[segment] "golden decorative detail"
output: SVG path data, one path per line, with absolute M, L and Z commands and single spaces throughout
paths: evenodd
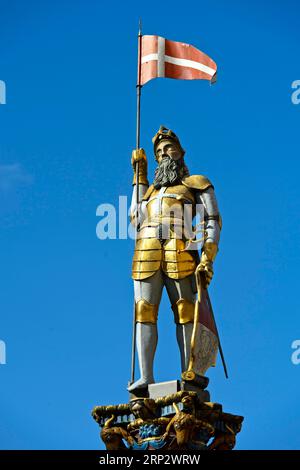
M 167 188 L 161 196 L 160 191 L 155 189 L 151 191 L 151 197 L 146 198 L 147 192 L 143 198 L 144 201 L 148 201 L 146 206 L 147 208 L 147 218 L 146 223 L 153 220 L 153 218 L 160 215 L 167 220 L 172 220 L 177 218 L 178 220 L 182 221 L 186 215 L 184 211 L 189 209 L 185 208 L 185 204 L 195 204 L 195 198 L 193 194 L 189 189 L 182 185 L 172 186 Z M 159 200 L 160 204 L 157 204 Z M 193 213 L 191 209 L 191 214 Z
M 222 230 L 223 224 L 223 220 L 221 214 L 219 214 L 219 222 L 220 230 Z
M 133 261 L 138 262 L 142 262 L 146 261 L 148 262 L 157 261 L 161 261 L 162 259 L 162 250 L 160 249 L 158 250 L 143 250 L 145 251 L 139 250 L 135 250 L 134 256 L 133 257 Z
M 201 190 L 205 190 L 209 187 L 213 187 L 212 183 L 210 181 L 206 176 L 202 175 L 191 175 L 186 177 L 182 180 L 182 184 L 189 188 Z
M 160 267 L 160 261 L 144 261 L 138 260 L 140 261 L 133 261 L 132 266 L 132 275 L 133 279 L 144 279 L 149 277 L 157 271 Z
M 160 267 L 162 258 L 162 248 L 160 242 L 155 238 L 143 238 L 137 240 L 132 264 L 132 278 L 137 280 L 141 279 L 145 279 L 149 277 L 155 273 Z
M 178 260 L 178 251 L 176 248 L 172 250 L 166 249 L 164 251 L 164 262 L 168 263 L 171 262 L 177 262 Z M 194 262 L 194 258 L 192 257 L 190 253 L 184 252 L 180 255 L 180 262 Z
M 216 243 L 210 242 L 206 242 L 203 247 L 202 250 L 202 256 L 205 256 L 205 259 L 211 262 L 212 262 L 215 260 L 218 250 L 218 246 Z
M 101 437 L 106 446 L 107 450 L 116 450 L 121 449 L 125 447 L 122 441 L 124 438 L 128 443 L 129 445 L 133 445 L 134 441 L 133 437 L 129 434 L 127 430 L 119 426 L 112 427 L 111 425 L 115 419 L 115 417 L 113 414 L 106 422 L 100 434 Z
M 159 437 L 152 436 L 154 437 L 144 438 L 139 440 L 139 444 L 143 444 L 144 442 L 159 441 L 164 437 L 162 436 L 157 436 Z
M 154 399 L 146 398 L 136 398 L 131 400 L 131 410 L 134 415 L 137 419 L 147 420 L 148 419 L 152 419 L 155 417 L 156 409 L 156 403 Z
M 161 268 L 166 275 L 173 279 L 181 279 L 194 273 L 196 268 L 196 261 L 191 251 L 184 251 L 185 244 L 183 240 L 174 238 L 167 240 L 162 246 L 157 238 L 140 238 L 137 241 L 132 264 L 132 278 L 136 280 L 146 279 L 152 275 Z
M 95 407 L 92 414 L 94 418 L 102 427 L 101 436 L 108 450 L 126 449 L 123 440 L 127 442 L 128 446 L 134 449 L 140 449 L 142 444 L 148 443 L 150 450 L 157 449 L 157 443 L 162 441 L 164 450 L 189 449 L 228 450 L 234 448 L 236 435 L 241 429 L 243 417 L 223 412 L 220 404 L 200 401 L 196 392 L 182 391 L 173 394 L 155 399 L 143 398 L 138 398 L 127 404 Z M 148 430 L 155 428 L 155 433 L 146 437 L 144 431 L 148 426 Z M 169 404 L 173 407 L 174 411 L 168 409 Z M 113 425 L 116 417 L 119 424 Z M 209 444 L 211 437 L 213 441 Z M 151 443 L 155 443 L 154 448 Z M 111 413 L 113 408 L 115 412 Z
M 175 323 L 183 324 L 191 322 L 193 322 L 194 318 L 194 311 L 195 307 L 194 303 L 182 298 L 180 298 L 176 303 L 172 305 L 172 309 L 174 313 L 174 317 Z
M 152 304 L 151 304 L 144 299 L 140 299 L 135 305 L 135 318 L 136 322 L 147 323 L 154 323 L 154 325 L 157 321 L 158 313 L 158 305 Z
M 197 394 L 196 392 L 188 391 L 181 391 L 162 397 L 160 397 L 155 400 L 158 406 L 165 406 L 172 405 L 174 401 L 176 403 L 182 401 L 183 397 L 189 396 L 196 400 L 197 398 Z
M 150 186 L 143 199 L 148 200 L 147 207 L 147 217 L 143 222 L 139 232 L 133 260 L 132 273 L 132 278 L 136 280 L 142 280 L 148 278 L 161 268 L 164 273 L 169 277 L 173 279 L 181 279 L 186 277 L 195 272 L 196 264 L 193 250 L 187 250 L 186 241 L 191 245 L 191 237 L 193 233 L 192 226 L 188 227 L 185 223 L 187 216 L 185 206 L 186 201 L 191 210 L 191 224 L 194 208 L 195 198 L 193 192 L 185 185 L 181 184 L 168 187 L 162 192 Z M 162 246 L 159 236 L 167 241 Z M 148 250 L 152 253 L 140 253 Z M 154 254 L 153 250 L 158 251 Z
M 189 381 L 194 381 L 196 376 L 195 372 L 191 370 L 186 370 L 188 371 L 183 372 L 181 376 L 182 378 L 182 380 Z
M 133 181 L 132 184 L 136 184 L 136 170 L 137 166 L 136 165 L 138 161 L 138 171 L 139 173 L 138 178 L 138 182 L 147 186 L 149 186 L 149 183 L 147 177 L 147 160 L 146 155 L 144 149 L 135 149 L 137 150 L 133 150 L 132 155 L 131 161 L 134 171 Z
M 202 249 L 201 259 L 195 274 L 198 272 L 203 272 L 203 286 L 206 290 L 213 276 L 213 262 L 215 258 L 218 251 L 218 247 L 216 243 L 210 242 L 206 242 Z
M 167 426 L 171 418 L 161 417 L 157 418 L 155 418 L 151 420 L 144 420 L 140 418 L 128 424 L 128 429 L 129 431 L 133 431 L 137 429 L 142 425 L 149 424 L 154 424 L 158 425 Z
M 180 240 L 173 238 L 174 239 L 167 240 L 164 244 L 163 246 L 165 251 L 173 251 L 177 253 L 183 246 L 184 248 L 184 242 L 181 240 Z
M 138 250 L 142 251 L 143 250 L 161 250 L 161 245 L 158 239 L 138 239 L 136 245 L 136 251 Z
M 149 182 L 147 178 L 147 172 L 146 174 L 145 169 L 139 166 L 139 177 L 138 181 L 140 185 L 141 184 L 148 186 L 149 184 Z M 133 177 L 132 184 L 133 185 L 137 184 L 136 183 L 136 175 L 135 172 Z
M 194 273 L 196 266 L 195 258 L 191 252 L 182 252 L 185 246 L 184 241 L 179 239 L 174 238 L 165 242 L 163 246 L 163 252 L 162 269 L 167 276 L 173 279 L 181 279 L 190 275 Z
M 178 447 L 180 448 L 186 445 L 191 439 L 194 430 L 196 417 L 191 414 L 180 411 L 176 403 L 174 401 L 173 406 L 176 412 L 175 416 L 171 419 L 166 429 L 166 431 L 163 437 L 164 441 L 168 437 L 172 429 L 174 430 L 176 437 Z
M 211 435 L 215 434 L 214 433 L 214 428 L 211 424 L 204 420 L 200 420 L 196 419 L 195 422 L 195 428 L 205 429 Z
M 184 410 L 180 411 L 176 403 L 174 401 L 173 406 L 176 412 L 175 416 L 171 419 L 166 429 L 166 431 L 163 437 L 166 439 L 170 432 L 173 427 L 176 435 L 177 444 L 179 448 L 185 446 L 188 442 L 193 441 L 192 437 L 196 428 L 204 429 L 208 432 L 209 436 L 214 434 L 214 428 L 211 424 L 206 421 L 197 419 L 194 414 L 194 412 L 191 413 Z
M 99 417 L 103 416 L 105 417 L 110 416 L 113 414 L 119 415 L 123 415 L 130 414 L 131 410 L 130 408 L 130 404 L 118 404 L 120 405 L 115 405 L 97 406 L 93 408 L 92 413 L 93 418 L 98 422 L 99 421 Z

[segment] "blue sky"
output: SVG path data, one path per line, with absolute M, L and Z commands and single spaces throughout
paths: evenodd
M 205 81 L 190 82 L 160 79 L 151 82 L 143 88 L 141 143 L 148 155 L 150 180 L 155 168 L 150 139 L 162 123 L 179 134 L 186 152 L 186 162 L 192 174 L 205 174 L 213 181 L 224 222 L 214 278 L 210 291 L 231 378 L 225 380 L 220 361 L 216 368 L 209 371 L 211 400 L 222 403 L 225 411 L 245 416 L 244 428 L 238 438 L 238 449 L 299 449 L 299 405 L 300 365 L 293 365 L 291 343 L 300 337 L 298 268 L 299 264 L 299 140 L 300 106 L 291 104 L 292 82 L 300 78 L 299 55 L 299 6 L 296 1 L 198 1 L 135 2 L 73 1 L 49 2 L 0 0 L 1 18 L 0 45 L 0 77 L 7 85 L 7 105 L 0 105 L 0 301 L 1 317 L 0 338 L 7 346 L 7 365 L 0 365 L 0 444 L 2 449 L 101 449 L 97 426 L 89 415 L 93 405 L 127 402 L 126 386 L 130 375 L 130 358 L 133 291 L 130 274 L 133 240 L 99 240 L 96 236 L 96 207 L 102 203 L 117 204 L 120 195 L 130 196 L 132 175 L 130 155 L 135 143 L 136 38 L 138 18 L 142 18 L 144 32 L 192 44 L 211 56 L 218 64 L 218 83 L 212 87 Z M 156 381 L 179 378 L 179 359 L 172 316 L 166 293 L 160 307 L 158 351 L 156 357 Z

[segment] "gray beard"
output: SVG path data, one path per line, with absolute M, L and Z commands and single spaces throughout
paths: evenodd
M 184 177 L 190 175 L 184 161 L 183 157 L 176 161 L 171 158 L 172 157 L 167 156 L 162 158 L 162 159 L 155 171 L 155 177 L 153 183 L 155 189 L 159 189 L 163 186 L 171 186 L 177 184 L 179 184 Z

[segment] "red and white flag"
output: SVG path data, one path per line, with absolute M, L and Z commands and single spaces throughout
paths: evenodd
M 159 36 L 149 35 L 143 35 L 141 43 L 141 76 L 140 85 L 143 85 L 152 79 L 159 77 L 165 77 L 169 78 L 190 80 L 197 79 L 204 79 L 214 82 L 216 78 L 217 65 L 211 58 L 191 45 L 180 42 L 171 41 Z

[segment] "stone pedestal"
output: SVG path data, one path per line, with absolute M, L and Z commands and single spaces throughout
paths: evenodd
M 199 401 L 204 402 L 204 401 L 209 402 L 210 400 L 210 395 L 208 391 L 204 390 L 197 386 L 187 382 L 176 380 L 171 381 L 152 384 L 148 385 L 148 392 L 149 398 L 156 399 L 165 396 L 171 395 L 176 393 L 179 391 L 192 391 L 196 392 L 198 397 Z

